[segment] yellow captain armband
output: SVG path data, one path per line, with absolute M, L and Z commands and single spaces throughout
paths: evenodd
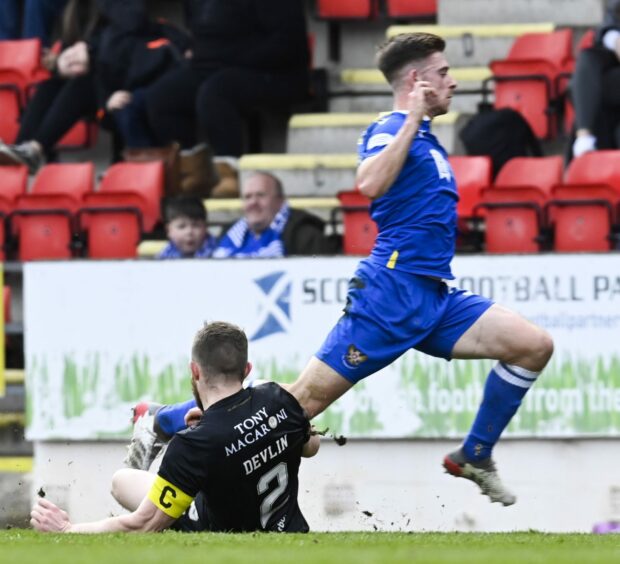
M 175 519 L 179 518 L 186 510 L 192 502 L 193 498 L 160 476 L 157 475 L 152 487 L 149 492 L 147 497 L 153 504 L 167 515 Z

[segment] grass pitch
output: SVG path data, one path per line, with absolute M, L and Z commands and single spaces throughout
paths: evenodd
M 14 529 L 0 532 L 0 562 L 20 564 L 62 564 L 87 562 L 118 564 L 142 562 L 147 564 L 238 563 L 275 563 L 312 564 L 353 562 L 357 564 L 380 563 L 478 564 L 605 563 L 620 562 L 620 535 L 513 533 L 479 534 L 475 533 L 311 533 L 306 535 L 294 534 L 189 534 L 170 532 L 158 534 L 53 535 Z

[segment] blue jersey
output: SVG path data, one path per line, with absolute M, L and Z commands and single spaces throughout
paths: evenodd
M 447 159 L 447 154 L 430 130 L 430 120 L 424 120 L 420 126 L 401 171 L 395 181 L 385 194 L 372 202 L 370 210 L 371 217 L 377 224 L 379 233 L 369 260 L 377 264 L 406 272 L 453 280 L 450 264 L 455 248 L 458 193 L 453 172 Z M 389 144 L 403 124 L 407 113 L 396 111 L 381 117 L 367 128 L 359 143 L 360 162 L 369 157 L 377 154 Z

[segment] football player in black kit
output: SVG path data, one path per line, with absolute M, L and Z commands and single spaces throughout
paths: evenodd
M 309 421 L 296 399 L 278 384 L 268 383 L 245 390 L 241 384 L 252 368 L 247 359 L 247 337 L 240 328 L 224 322 L 207 323 L 194 338 L 191 364 L 192 386 L 198 406 L 204 411 L 197 424 L 175 435 L 168 447 L 156 476 L 141 470 L 125 469 L 116 473 L 113 480 L 113 494 L 131 513 L 90 523 L 72 524 L 66 513 L 44 498 L 38 500 L 31 514 L 31 525 L 39 531 L 92 533 L 101 532 L 159 531 L 174 526 L 179 530 L 308 532 L 308 525 L 298 506 L 298 470 L 302 456 L 313 456 L 319 449 L 319 436 L 311 435 Z

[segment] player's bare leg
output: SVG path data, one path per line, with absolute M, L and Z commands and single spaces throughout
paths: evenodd
M 518 408 L 524 395 L 546 365 L 554 351 L 551 337 L 543 330 L 512 311 L 494 304 L 464 333 L 454 346 L 452 353 L 453 358 L 466 359 L 490 358 L 500 361 L 490 373 L 485 387 L 483 400 L 471 430 L 460 449 L 446 456 L 443 465 L 450 474 L 469 479 L 478 484 L 483 494 L 488 495 L 491 500 L 510 506 L 517 498 L 502 484 L 491 456 L 492 448 Z
M 117 471 L 113 476 L 112 481 L 112 495 L 120 505 L 129 511 L 135 511 L 146 496 L 151 488 L 156 476 L 156 475 L 143 470 L 125 468 Z
M 319 414 L 351 388 L 353 384 L 340 375 L 328 365 L 315 357 L 312 357 L 308 364 L 294 383 L 289 386 L 288 390 L 295 397 L 311 419 Z

